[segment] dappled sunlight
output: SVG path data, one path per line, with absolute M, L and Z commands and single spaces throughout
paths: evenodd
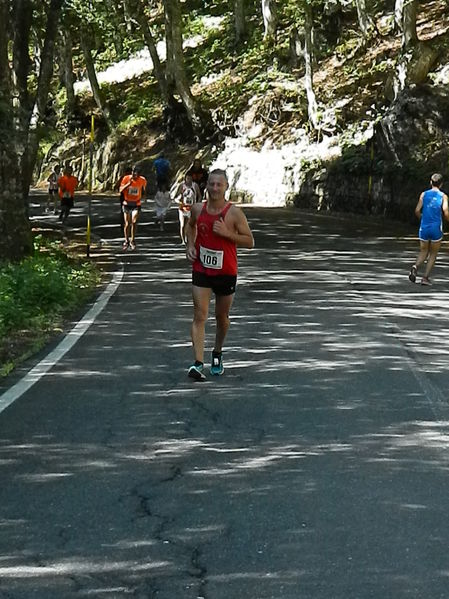
M 145 570 L 154 570 L 169 565 L 165 562 L 158 562 L 143 564 L 136 564 L 132 562 L 98 562 L 78 559 L 69 559 L 43 566 L 27 566 L 5 567 L 0 566 L 0 577 L 9 578 L 37 578 L 55 576 L 81 575 L 113 572 L 117 574 L 121 572 L 141 572 Z
M 190 332 L 192 313 L 189 266 L 175 237 L 156 238 L 149 225 L 143 228 L 136 253 L 117 254 L 126 269 L 123 283 L 80 343 L 44 379 L 49 406 L 43 430 L 27 434 L 41 407 L 25 396 L 22 423 L 0 436 L 0 475 L 22 499 L 20 505 L 6 506 L 0 521 L 4 551 L 0 558 L 1 591 L 26 595 L 29 588 L 52 588 L 59 598 L 74 595 L 116 597 L 162 591 L 169 597 L 285 597 L 310 596 L 324 582 L 337 581 L 336 573 L 345 573 L 334 596 L 374 594 L 372 568 L 375 572 L 376 589 L 389 588 L 393 596 L 425 595 L 425 580 L 447 580 L 446 539 L 449 532 L 430 489 L 443 489 L 449 468 L 449 421 L 445 397 L 449 325 L 444 307 L 449 299 L 445 281 L 449 271 L 443 252 L 435 270 L 435 284 L 430 290 L 408 283 L 408 268 L 416 252 L 416 239 L 397 238 L 389 225 L 379 227 L 288 211 L 270 212 L 249 208 L 247 215 L 256 232 L 255 252 L 240 251 L 240 277 L 224 354 L 225 374 L 196 384 L 185 376 L 192 359 Z M 206 332 L 206 363 L 214 341 L 214 305 L 212 301 Z M 439 561 L 423 558 L 422 546 L 442 556 Z M 418 573 L 410 569 L 411 560 L 422 565 Z M 353 572 L 357 572 L 359 587 L 353 586 Z M 44 532 L 37 523 L 49 522 Z M 430 518 L 437 513 L 438 528 Z
M 0 456 L 14 453 L 20 462 L 24 451 L 34 455 L 35 469 L 41 471 L 41 484 L 52 485 L 53 498 L 62 502 L 63 513 L 39 502 L 38 497 L 30 498 L 37 510 L 53 514 L 44 545 L 28 518 L 1 518 L 0 528 L 12 543 L 26 533 L 29 552 L 12 551 L 0 559 L 0 575 L 4 585 L 38 585 L 73 580 L 81 581 L 86 594 L 98 595 L 98 589 L 129 591 L 150 577 L 156 585 L 166 579 L 174 589 L 180 580 L 179 568 L 186 568 L 201 547 L 208 546 L 208 554 L 202 557 L 211 591 L 234 581 L 256 581 L 258 575 L 273 581 L 274 590 L 294 579 L 316 583 L 318 574 L 312 564 L 318 551 L 341 567 L 348 554 L 358 561 L 364 559 L 355 539 L 340 547 L 341 559 L 328 549 L 332 534 L 350 535 L 351 525 L 345 510 L 351 505 L 363 463 L 363 479 L 384 490 L 377 501 L 373 490 L 372 509 L 383 513 L 388 525 L 400 514 L 425 514 L 431 509 L 423 488 L 405 491 L 403 487 L 413 471 L 425 470 L 429 477 L 448 470 L 447 447 L 449 440 L 449 422 L 413 421 L 378 427 L 373 423 L 360 435 L 360 425 L 344 439 L 327 440 L 329 436 L 304 424 L 303 417 L 291 420 L 280 384 L 277 398 L 282 404 L 273 409 L 268 399 L 257 398 L 249 389 L 245 403 L 228 397 L 222 406 L 197 397 L 191 399 L 198 405 L 193 419 L 175 397 L 154 399 L 148 406 L 144 420 L 132 402 L 127 408 L 126 436 L 117 428 L 106 446 L 85 443 L 53 444 L 51 437 L 19 447 L 2 442 Z M 97 524 L 92 523 L 97 549 L 86 552 L 83 539 L 76 534 L 76 519 L 90 516 L 77 513 L 76 503 L 61 499 L 81 486 L 91 486 L 95 480 L 95 502 L 103 506 L 121 505 L 119 512 Z M 262 402 L 264 413 L 250 420 L 242 417 L 230 436 L 226 425 L 231 401 L 242 415 Z M 221 551 L 227 551 L 228 541 L 236 551 L 254 552 L 253 568 L 241 567 L 230 558 L 220 559 Z M 371 508 L 369 502 L 363 509 L 368 534 L 385 550 L 384 529 L 375 532 L 371 525 Z M 66 489 L 67 480 L 54 480 L 55 466 L 65 470 L 70 463 L 73 483 Z M 209 423 L 209 432 L 195 437 L 188 428 L 198 426 Z M 233 526 L 231 516 L 244 509 L 248 519 Z M 284 567 L 282 546 L 299 568 Z M 335 481 L 347 480 L 348 491 L 336 491 Z M 153 424 L 162 418 L 165 426 L 156 437 Z M 32 550 L 39 544 L 40 564 L 33 563 Z M 430 529 L 427 540 L 420 530 L 421 542 L 444 543 L 434 540 Z M 327 481 L 321 477 L 330 465 L 334 476 Z M 333 490 L 338 494 L 338 510 L 333 512 Z M 322 408 L 330 407 L 331 397 L 321 400 Z M 392 574 L 387 567 L 383 575 L 379 569 L 380 581 Z M 27 480 L 17 463 L 18 480 Z M 130 463 L 136 487 L 130 488 Z M 277 547 L 273 546 L 272 531 L 276 527 Z M 171 425 L 177 427 L 177 434 L 167 433 Z M 36 483 L 34 472 L 27 482 Z M 431 576 L 441 576 L 434 567 Z M 410 458 L 410 447 L 418 453 Z M 193 585 L 196 579 L 193 574 L 188 578 Z M 329 498 L 322 492 L 329 488 Z M 317 506 L 310 512 L 309 504 Z

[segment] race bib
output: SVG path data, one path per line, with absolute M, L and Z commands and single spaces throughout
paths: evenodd
M 138 196 L 139 194 L 139 188 L 137 187 L 129 187 L 128 190 L 128 195 L 133 196 Z
M 192 206 L 194 204 L 195 194 L 192 189 L 188 189 L 183 192 L 183 203 L 188 206 Z
M 224 252 L 222 251 L 208 249 L 200 246 L 200 261 L 203 266 L 207 268 L 220 270 L 223 266 L 223 260 Z

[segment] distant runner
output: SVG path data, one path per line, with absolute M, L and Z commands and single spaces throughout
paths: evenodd
M 201 193 L 198 185 L 193 182 L 191 175 L 186 172 L 184 182 L 180 184 L 176 193 L 175 200 L 179 203 L 179 208 L 178 212 L 179 216 L 180 232 L 181 242 L 186 244 L 186 226 L 191 213 L 192 206 L 196 203 L 201 201 Z
M 123 172 L 115 183 L 114 188 L 115 191 L 119 191 L 124 177 L 132 173 L 132 169 L 130 166 L 126 166 L 123 171 Z M 124 199 L 124 193 L 120 192 L 119 200 L 120 204 L 120 210 L 119 215 L 120 221 L 120 230 L 123 231 L 124 223 L 123 205 Z
M 164 187 L 168 189 L 170 185 L 170 181 L 171 165 L 168 159 L 165 158 L 165 154 L 161 153 L 157 159 L 153 163 L 156 174 L 157 189 L 160 190 Z
M 171 198 L 169 190 L 163 185 L 160 190 L 157 191 L 154 198 L 156 213 L 156 223 L 159 223 L 159 227 L 162 232 L 164 229 L 165 218 L 171 203 Z
M 215 295 L 216 334 L 210 369 L 211 375 L 221 375 L 224 371 L 222 356 L 222 347 L 230 324 L 229 315 L 237 282 L 237 247 L 254 248 L 254 239 L 243 211 L 224 199 L 228 185 L 227 175 L 224 170 L 216 169 L 210 173 L 207 185 L 208 198 L 206 202 L 193 206 L 187 228 L 187 239 L 186 256 L 192 264 L 192 292 L 194 308 L 194 314 L 191 332 L 195 361 L 188 371 L 188 376 L 198 381 L 204 380 L 204 350 L 205 328 L 212 291 Z
M 136 166 L 134 166 L 130 175 L 125 175 L 122 180 L 119 190 L 124 196 L 123 204 L 124 224 L 124 235 L 123 250 L 131 249 L 132 250 L 136 249 L 135 237 L 139 216 L 141 209 L 141 200 L 145 197 L 147 181 L 144 177 L 140 176 L 140 169 Z
M 58 181 L 61 175 L 61 169 L 59 164 L 55 164 L 52 172 L 47 179 L 48 187 L 48 192 L 47 201 L 46 212 L 50 212 L 52 210 L 51 206 L 53 205 L 54 214 L 58 214 L 58 202 L 59 198 L 58 191 Z
M 415 263 L 410 269 L 409 280 L 415 284 L 418 273 L 418 267 L 427 261 L 424 275 L 421 280 L 421 285 L 431 285 L 429 277 L 434 265 L 443 237 L 443 214 L 445 219 L 449 221 L 448 197 L 440 189 L 443 179 L 442 174 L 436 173 L 432 175 L 430 182 L 431 189 L 421 193 L 415 209 L 416 216 L 421 219 L 419 231 L 420 250 Z
M 194 159 L 194 160 L 192 165 L 186 174 L 191 175 L 193 181 L 199 186 L 202 195 L 203 197 L 206 188 L 209 174 L 207 170 L 202 165 L 201 159 Z
M 73 207 L 75 191 L 78 185 L 78 179 L 73 174 L 73 170 L 70 164 L 65 164 L 63 175 L 58 180 L 58 184 L 61 209 L 59 218 L 64 224 L 67 220 L 70 212 Z

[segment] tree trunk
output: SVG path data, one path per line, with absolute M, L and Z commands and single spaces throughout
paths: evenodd
M 297 68 L 304 54 L 304 50 L 300 35 L 297 27 L 293 26 L 290 32 L 289 37 L 289 49 L 290 63 L 293 68 Z
M 171 40 L 167 45 L 167 64 L 169 61 L 169 50 L 171 53 L 171 67 L 176 84 L 176 89 L 186 110 L 188 118 L 195 132 L 199 134 L 210 133 L 211 125 L 211 120 L 209 116 L 200 110 L 191 92 L 186 75 L 183 53 L 182 20 L 180 5 L 178 0 L 164 0 L 165 12 L 166 38 Z
M 262 12 L 264 24 L 264 39 L 271 38 L 275 37 L 276 27 L 276 22 L 274 8 L 274 0 L 262 0 Z
M 69 31 L 65 31 L 63 37 L 62 60 L 64 85 L 66 92 L 66 102 L 65 113 L 68 130 L 72 131 L 75 117 L 75 99 L 74 84 L 73 61 L 72 39 Z
M 45 116 L 53 71 L 54 53 L 55 45 L 63 0 L 51 0 L 48 12 L 44 43 L 41 57 L 36 96 L 32 118 L 28 126 L 28 137 L 26 150 L 23 159 L 23 170 L 22 174 L 24 198 L 28 197 L 28 193 L 32 180 L 32 175 L 38 151 L 40 139 L 40 126 L 44 120 Z
M 394 19 L 395 17 L 395 30 L 399 32 L 402 32 L 403 26 L 403 16 L 404 4 L 404 0 L 395 0 Z
M 32 109 L 33 103 L 29 93 L 28 80 L 32 68 L 32 64 L 29 53 L 29 48 L 30 34 L 32 22 L 32 8 L 30 0 L 17 0 L 12 3 L 13 9 L 13 65 L 15 92 L 17 94 L 19 110 L 17 115 L 19 119 L 22 131 L 26 129 Z
M 117 26 L 116 28 L 114 25 L 112 33 L 113 42 L 115 50 L 117 56 L 121 56 L 123 52 L 123 39 L 120 30 L 121 28 Z M 117 4 L 112 0 L 105 0 L 105 2 L 107 9 L 111 15 L 115 14 L 117 10 Z
M 102 93 L 97 77 L 94 62 L 92 56 L 91 46 L 88 32 L 82 28 L 80 30 L 80 41 L 84 59 L 93 96 L 96 103 L 103 116 L 109 130 L 112 130 L 113 125 L 109 110 Z
M 0 111 L 0 148 L 2 148 L 4 143 L 6 133 L 11 131 L 12 125 L 12 105 L 11 82 L 11 75 L 9 63 L 8 47 L 9 43 L 8 32 L 11 26 L 10 21 L 9 0 L 0 0 L 0 21 L 3 25 L 0 29 L 0 104 L 3 108 Z
M 410 0 L 404 4 L 403 9 L 402 43 L 402 48 L 405 50 L 416 44 L 417 40 L 418 40 L 416 28 L 417 0 Z
M 245 8 L 245 0 L 234 0 L 234 18 L 235 38 L 236 44 L 240 44 L 245 37 L 246 33 Z
M 20 157 L 17 149 L 14 113 L 12 102 L 12 89 L 11 72 L 8 53 L 9 39 L 8 35 L 12 27 L 9 0 L 0 0 L 0 74 L 0 144 L 0 261 L 18 259 L 32 251 L 32 244 L 31 229 L 26 215 L 21 183 L 20 162 Z
M 169 95 L 167 87 L 166 75 L 158 54 L 156 44 L 147 20 L 145 15 L 140 9 L 137 16 L 139 24 L 152 60 L 154 74 L 158 84 L 162 98 L 167 106 L 169 103 Z
M 367 37 L 370 31 L 373 27 L 373 23 L 367 12 L 365 0 L 355 0 L 356 4 L 359 26 L 361 30 L 364 37 Z
M 414 59 L 414 49 L 417 44 L 418 40 L 416 29 L 417 0 L 412 0 L 403 4 L 402 23 L 401 27 L 402 35 L 402 47 L 396 63 L 396 67 L 393 82 L 393 98 L 396 99 L 398 95 L 407 85 L 410 66 Z
M 129 0 L 123 0 L 124 19 L 127 32 L 131 33 L 133 28 L 132 22 L 134 13 L 133 8 L 130 3 Z
M 172 24 L 172 17 L 171 4 L 172 0 L 164 0 L 165 29 L 166 51 L 166 70 L 165 70 L 168 95 L 172 97 L 176 89 L 175 72 L 173 39 Z
M 313 84 L 313 17 L 310 4 L 306 1 L 305 8 L 305 46 L 304 50 L 305 64 L 305 85 L 307 96 L 309 120 L 315 130 L 318 130 L 318 109 Z

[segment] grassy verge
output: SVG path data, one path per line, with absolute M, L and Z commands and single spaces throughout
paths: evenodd
M 75 255 L 68 254 L 59 243 L 37 235 L 34 242 L 35 250 L 33 255 L 16 264 L 0 264 L 0 377 L 4 377 L 18 364 L 38 350 L 58 331 L 62 330 L 63 324 L 66 319 L 89 300 L 101 280 L 101 273 L 93 263 L 84 261 Z

